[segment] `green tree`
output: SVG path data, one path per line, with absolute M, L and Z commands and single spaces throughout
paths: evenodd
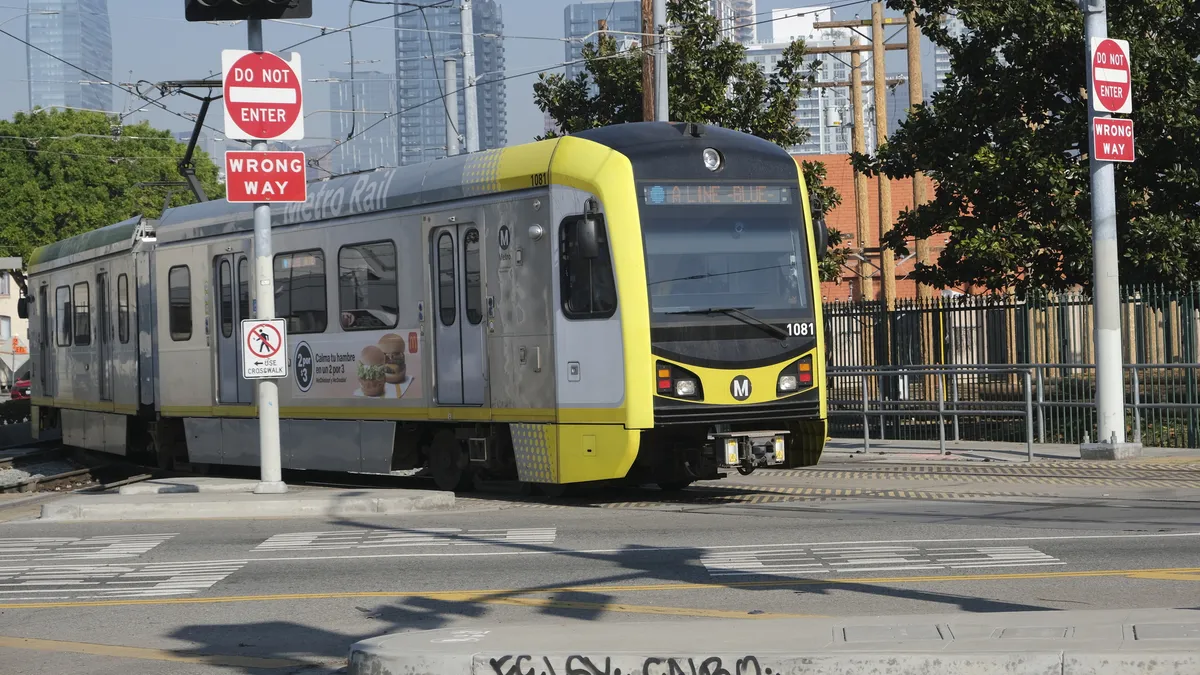
M 855 157 L 856 169 L 900 178 L 924 170 L 938 183 L 933 201 L 902 215 L 887 244 L 902 254 L 912 238 L 947 233 L 950 239 L 936 266 L 918 267 L 914 277 L 938 287 L 971 283 L 994 290 L 1062 289 L 1091 283 L 1092 272 L 1085 53 L 1082 15 L 1075 0 L 915 0 L 918 24 L 933 41 L 950 52 L 952 68 L 944 90 L 902 124 L 873 157 Z M 1200 152 L 1200 12 L 1187 0 L 1108 0 L 1109 35 L 1131 41 L 1136 163 L 1116 165 L 1120 274 L 1124 282 L 1157 282 L 1178 285 L 1200 278 L 1200 167 L 1195 160 Z M 955 13 L 967 32 L 952 37 L 936 18 Z M 892 9 L 906 9 L 914 0 L 887 0 Z
M 795 114 L 799 98 L 814 84 L 813 69 L 804 63 L 805 48 L 803 41 L 792 42 L 769 75 L 747 59 L 745 47 L 731 40 L 710 13 L 708 0 L 667 0 L 668 23 L 678 28 L 672 38 L 668 64 L 671 117 L 681 121 L 710 124 L 748 133 L 789 148 L 807 141 L 809 131 L 797 124 Z M 617 39 L 602 35 L 597 44 L 584 46 L 585 71 L 572 80 L 561 74 L 542 75 L 534 86 L 535 101 L 543 111 L 549 113 L 563 133 L 642 120 L 642 50 L 618 53 Z M 842 202 L 838 190 L 823 183 L 827 172 L 822 163 L 805 161 L 801 163 L 810 194 L 820 197 L 827 213 Z M 847 254 L 841 232 L 830 230 L 830 250 L 820 269 L 822 280 L 838 280 Z
M 181 180 L 177 164 L 183 157 L 187 146 L 176 141 L 169 132 L 158 130 L 145 123 L 119 127 L 115 118 L 100 112 L 38 110 L 32 113 L 17 113 L 11 121 L 0 119 L 0 246 L 0 255 L 28 257 L 34 248 L 139 215 L 157 218 L 163 208 L 167 187 L 138 187 L 138 183 Z M 198 175 L 210 199 L 224 196 L 224 188 L 217 183 L 217 168 L 206 154 L 197 149 L 194 159 Z M 186 189 L 175 188 L 171 203 L 175 207 L 195 200 Z

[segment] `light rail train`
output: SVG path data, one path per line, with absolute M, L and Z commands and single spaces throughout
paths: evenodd
M 441 489 L 465 489 L 478 479 L 513 479 L 559 491 L 566 485 L 607 481 L 655 482 L 666 490 L 762 466 L 815 465 L 826 441 L 823 330 L 816 263 L 827 242 L 823 216 L 813 217 L 799 164 L 784 150 L 762 139 L 712 126 L 642 123 L 600 128 L 557 139 L 310 183 L 308 202 L 272 208 L 275 312 L 287 321 L 288 378 L 279 382 L 283 468 L 385 474 L 429 472 Z M 22 310 L 30 319 L 34 429 L 60 428 L 67 446 L 147 457 L 161 465 L 258 465 L 259 457 L 254 382 L 242 378 L 241 322 L 256 312 L 252 209 L 221 200 L 168 209 L 157 221 L 138 217 L 40 248 L 33 255 Z

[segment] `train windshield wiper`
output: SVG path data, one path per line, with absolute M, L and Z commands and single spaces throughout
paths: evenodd
M 754 307 L 715 307 L 713 308 L 671 311 L 665 313 L 671 315 L 704 315 L 723 314 L 748 325 L 754 326 L 781 340 L 786 340 L 789 336 L 785 331 L 745 312 Z

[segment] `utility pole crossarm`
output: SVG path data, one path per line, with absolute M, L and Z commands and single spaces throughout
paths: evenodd
M 813 47 L 804 49 L 806 54 L 839 53 L 870 52 L 873 48 L 869 43 L 861 46 L 843 46 L 821 47 Z M 895 51 L 908 49 L 906 43 L 884 43 L 884 49 L 888 51 Z
M 873 25 L 873 21 L 868 18 L 863 20 L 845 20 L 839 21 L 817 22 L 813 24 L 815 29 L 847 28 L 858 27 L 869 27 Z M 886 18 L 882 20 L 882 26 L 893 26 L 904 25 L 907 23 L 906 19 L 900 18 Z

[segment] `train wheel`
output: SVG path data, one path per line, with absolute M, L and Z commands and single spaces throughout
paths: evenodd
M 474 480 L 470 473 L 468 456 L 463 445 L 455 436 L 453 431 L 445 430 L 436 434 L 429 449 L 429 465 L 436 484 L 440 490 L 458 492 L 471 490 L 474 486 Z
M 691 485 L 693 481 L 689 480 L 678 480 L 674 481 L 666 481 L 657 483 L 658 487 L 665 492 L 677 492 L 682 490 Z

